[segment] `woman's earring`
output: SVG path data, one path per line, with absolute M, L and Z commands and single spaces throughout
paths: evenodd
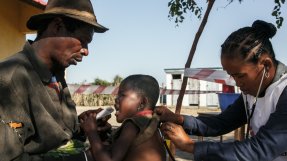
M 270 75 L 268 71 L 264 74 L 266 78 L 269 78 Z

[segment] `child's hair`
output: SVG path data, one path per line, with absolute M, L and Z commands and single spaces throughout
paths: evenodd
M 120 88 L 124 87 L 126 89 L 132 90 L 138 93 L 140 96 L 145 97 L 147 98 L 149 102 L 148 102 L 152 109 L 153 108 L 154 108 L 158 100 L 159 96 L 159 85 L 157 81 L 154 77 L 147 75 L 130 75 L 123 80 L 120 85 Z
M 221 57 L 227 57 L 231 58 L 238 57 L 242 58 L 243 60 L 247 59 L 248 62 L 257 63 L 260 56 L 263 52 L 267 52 L 271 58 L 274 63 L 277 64 L 277 62 L 272 45 L 269 39 L 273 37 L 276 33 L 276 28 L 273 24 L 260 20 L 255 20 L 251 27 L 247 27 L 241 28 L 230 35 L 229 36 L 221 46 L 222 47 L 221 52 Z M 250 55 L 251 52 L 256 46 L 259 49 L 252 55 Z

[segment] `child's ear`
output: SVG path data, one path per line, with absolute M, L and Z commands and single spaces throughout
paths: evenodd
M 143 97 L 141 105 L 142 104 L 145 106 L 149 105 L 149 102 L 147 97 Z

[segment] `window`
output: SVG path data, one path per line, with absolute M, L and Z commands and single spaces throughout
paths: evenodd
M 172 79 L 181 79 L 181 74 L 173 74 L 172 77 Z

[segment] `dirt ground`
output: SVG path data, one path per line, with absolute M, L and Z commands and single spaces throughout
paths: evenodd
M 191 115 L 196 116 L 198 116 L 198 113 L 203 112 L 201 113 L 208 112 L 220 112 L 220 109 L 216 107 L 202 107 L 198 108 L 197 106 L 191 106 L 189 107 L 183 107 L 181 110 L 181 114 Z M 175 157 L 176 161 L 193 161 L 193 155 L 189 153 L 183 152 L 177 149 L 176 148 Z M 82 113 L 84 111 L 91 109 L 96 109 L 100 107 L 98 107 L 78 106 L 77 109 L 78 114 Z M 223 142 L 228 141 L 233 141 L 234 137 L 233 132 L 222 136 L 223 140 Z M 117 127 L 121 125 L 120 124 L 116 122 L 115 116 L 113 111 L 112 117 L 109 121 L 109 122 L 113 127 Z M 205 140 L 211 141 L 215 142 L 220 141 L 220 137 L 209 137 L 207 138 L 202 138 Z M 190 136 L 196 141 L 200 141 L 200 138 L 196 136 Z M 175 111 L 175 107 L 171 107 L 169 108 L 173 111 Z M 105 107 L 101 107 L 102 109 L 107 108 Z

